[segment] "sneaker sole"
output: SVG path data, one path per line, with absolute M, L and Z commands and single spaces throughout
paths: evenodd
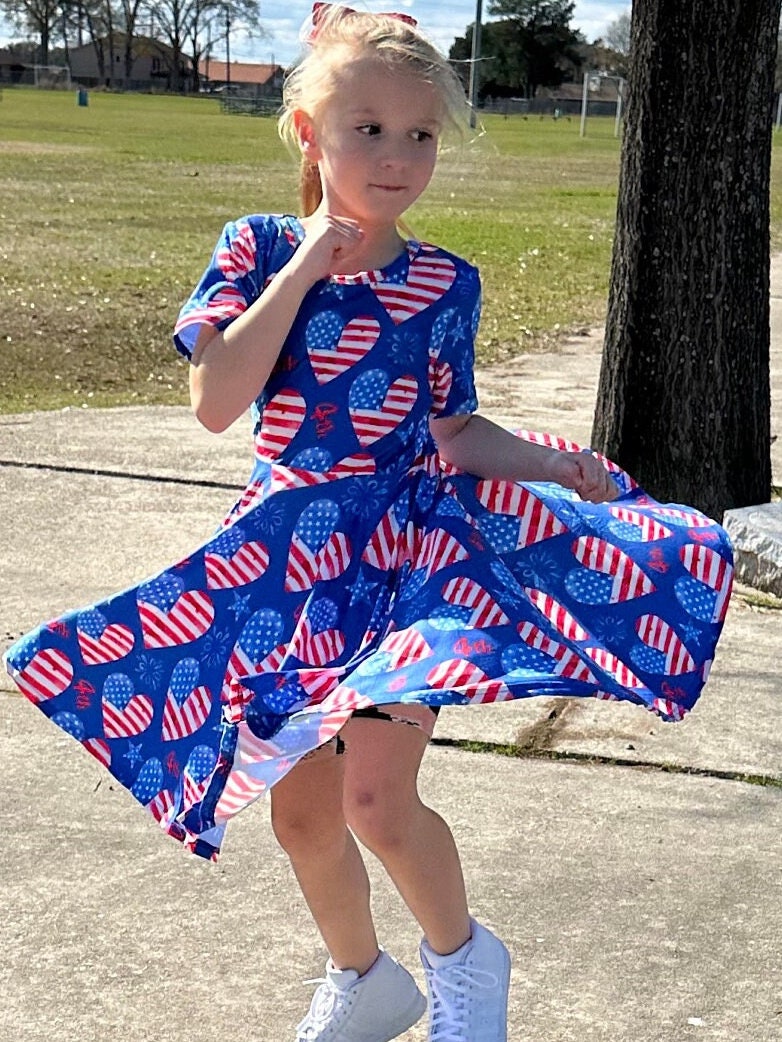
M 507 1042 L 507 1011 L 511 970 L 511 959 L 508 950 L 504 949 L 505 953 L 504 958 L 504 968 L 502 980 L 506 998 L 501 1029 L 501 1035 L 497 1042 Z

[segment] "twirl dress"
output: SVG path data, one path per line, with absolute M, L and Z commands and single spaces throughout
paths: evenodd
M 7 668 L 24 694 L 103 763 L 168 832 L 200 856 L 216 858 L 227 820 L 271 787 L 308 752 L 334 737 L 356 708 L 395 703 L 464 705 L 538 696 L 588 696 L 637 702 L 667 720 L 678 720 L 693 706 L 706 679 L 728 602 L 732 575 L 731 549 L 724 529 L 691 508 L 654 502 L 619 468 L 608 464 L 623 495 L 612 503 L 593 505 L 555 484 L 482 480 L 441 465 L 428 419 L 474 412 L 473 345 L 480 307 L 479 273 L 465 261 L 431 245 L 412 241 L 386 269 L 321 280 L 308 292 L 267 385 L 254 405 L 255 463 L 248 486 L 215 535 L 188 557 L 138 586 L 42 626 L 7 651 Z M 206 272 L 181 312 L 174 335 L 177 348 L 188 357 L 203 323 L 223 329 L 252 303 L 292 255 L 305 234 L 296 217 L 256 215 L 226 225 Z M 521 433 L 560 448 L 576 448 L 565 441 Z

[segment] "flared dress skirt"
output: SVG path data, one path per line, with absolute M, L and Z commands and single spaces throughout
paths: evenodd
M 171 835 L 201 857 L 216 858 L 228 820 L 264 793 L 309 752 L 335 737 L 355 709 L 396 704 L 475 705 L 539 696 L 574 696 L 634 702 L 669 722 L 681 719 L 694 705 L 708 676 L 732 586 L 730 541 L 720 526 L 691 507 L 654 501 L 622 470 L 606 460 L 621 495 L 614 501 L 591 505 L 559 485 L 481 479 L 443 466 L 430 432 L 429 419 L 474 411 L 473 348 L 481 289 L 476 268 L 437 247 L 412 241 L 387 269 L 325 279 L 308 293 L 271 378 L 254 406 L 255 461 L 246 489 L 214 534 L 182 561 L 120 593 L 46 623 L 12 645 L 4 659 L 21 692 L 108 769 Z M 295 217 L 254 215 L 226 225 L 207 270 L 180 315 L 174 340 L 187 356 L 203 323 L 223 328 L 255 301 L 300 243 L 304 232 Z M 582 450 L 546 434 L 516 433 L 557 449 Z

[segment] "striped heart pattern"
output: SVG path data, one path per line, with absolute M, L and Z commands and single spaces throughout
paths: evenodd
M 164 708 L 162 728 L 162 740 L 168 742 L 187 737 L 203 726 L 209 715 L 212 703 L 212 696 L 208 687 L 200 683 L 200 668 L 198 660 L 194 658 L 183 658 L 174 667 L 169 683 Z
M 485 480 L 477 482 L 476 497 L 489 513 L 479 518 L 479 528 L 492 541 L 492 531 L 502 541 L 502 552 L 510 552 L 519 548 L 551 538 L 567 531 L 567 526 L 532 492 L 524 486 L 508 481 Z
M 439 302 L 452 286 L 456 278 L 456 267 L 451 259 L 421 252 L 413 259 L 409 266 L 406 278 L 403 282 L 380 282 L 373 285 L 375 294 L 392 321 L 398 325 L 414 317 L 431 306 Z
M 692 510 L 687 510 L 677 507 L 666 507 L 650 504 L 649 512 L 653 517 L 658 519 L 664 524 L 695 529 L 713 527 L 714 522 L 699 512 Z
M 107 739 L 128 738 L 138 735 L 150 726 L 154 710 L 152 699 L 146 694 L 136 692 L 134 683 L 130 676 L 122 673 L 108 675 L 104 683 L 102 693 L 102 707 L 104 734 Z
M 613 678 L 622 688 L 648 691 L 643 681 L 616 655 L 602 647 L 586 647 L 583 652 L 602 670 Z
M 291 642 L 291 652 L 302 662 L 312 666 L 324 665 L 332 662 L 342 654 L 346 644 L 345 635 L 337 625 L 339 618 L 339 611 L 335 602 L 328 598 L 321 598 L 310 605 L 302 618 Z
M 362 553 L 362 560 L 376 568 L 384 571 L 401 565 L 408 556 L 406 542 L 403 536 L 403 526 L 400 522 L 398 513 L 392 506 L 382 517 Z
M 344 324 L 338 312 L 325 312 L 315 316 L 307 325 L 306 342 L 310 363 L 318 384 L 323 385 L 340 376 L 361 362 L 373 348 L 380 334 L 380 323 L 371 316 L 359 316 Z
M 694 671 L 697 666 L 683 641 L 669 624 L 657 615 L 645 614 L 638 618 L 635 627 L 641 642 L 630 650 L 631 658 L 641 669 L 653 674 L 667 674 L 675 676 Z
M 73 666 L 70 658 L 64 651 L 57 648 L 40 648 L 34 639 L 29 638 L 17 644 L 17 655 L 13 663 L 9 662 L 9 672 L 25 696 L 35 703 L 41 703 L 57 697 L 69 688 L 74 676 Z
M 531 622 L 522 622 L 518 628 L 519 635 L 526 646 L 540 652 L 554 663 L 553 671 L 556 675 L 570 677 L 578 681 L 587 683 L 596 682 L 595 677 L 579 655 L 569 647 L 547 635 L 542 629 Z
M 577 539 L 573 545 L 573 555 L 584 567 L 569 571 L 566 580 L 566 587 L 569 593 L 580 602 L 591 604 L 612 604 L 644 596 L 655 591 L 654 584 L 641 568 L 623 551 L 616 546 L 596 536 L 585 536 Z
M 709 623 L 720 622 L 724 619 L 732 586 L 733 572 L 731 564 L 716 550 L 702 545 L 689 543 L 682 547 L 680 553 L 681 561 L 689 574 L 678 579 L 676 585 L 676 597 L 683 608 L 696 619 Z
M 137 596 L 138 612 L 141 623 L 145 648 L 157 648 L 170 647 L 195 641 L 209 629 L 214 619 L 214 605 L 209 595 L 203 590 L 185 591 L 183 581 L 178 577 L 169 573 L 165 573 L 155 579 L 139 587 Z
M 240 221 L 235 224 L 234 234 L 230 245 L 221 245 L 216 252 L 216 262 L 219 269 L 227 279 L 232 282 L 254 270 L 256 266 L 256 251 L 257 245 L 254 232 L 249 222 L 245 221 Z
M 343 574 L 350 562 L 351 544 L 345 532 L 336 530 L 341 521 L 341 510 L 335 501 L 324 499 L 306 507 L 296 523 L 291 540 L 284 588 L 292 593 L 311 589 L 319 579 L 331 579 Z
M 229 589 L 253 583 L 263 575 L 269 564 L 270 557 L 268 548 L 263 542 L 252 540 L 245 540 L 243 531 L 238 525 L 223 532 L 213 540 L 204 558 L 206 571 L 207 587 L 211 589 Z
M 297 458 L 290 467 L 272 463 L 268 489 L 272 492 L 294 488 L 303 488 L 331 482 L 342 478 L 363 477 L 376 473 L 376 463 L 372 457 L 364 453 L 357 453 L 332 463 L 329 455 L 327 463 L 322 459 L 313 458 L 316 454 L 315 450 L 311 450 Z
M 470 555 L 468 548 L 458 539 L 445 529 L 439 526 L 427 532 L 424 538 L 420 540 L 415 556 L 416 563 L 425 569 L 425 575 L 426 579 L 430 578 L 434 573 L 452 565 L 466 561 Z
M 130 788 L 131 793 L 141 804 L 145 806 L 158 822 L 164 822 L 168 820 L 170 814 L 174 807 L 174 795 L 169 789 L 164 788 L 165 774 L 162 763 L 156 758 L 150 758 L 142 766 L 135 780 Z
M 299 433 L 307 413 L 307 408 L 304 398 L 297 390 L 285 389 L 274 395 L 263 410 L 262 422 L 255 438 L 255 455 L 260 459 L 272 462 L 281 458 Z
M 192 751 L 188 757 L 182 776 L 182 788 L 181 799 L 183 812 L 197 804 L 202 800 L 207 789 L 217 762 L 217 755 L 211 747 L 206 745 L 198 745 Z
M 402 376 L 392 382 L 385 370 L 375 369 L 362 374 L 355 379 L 349 393 L 349 414 L 357 437 L 362 447 L 367 447 L 397 429 L 407 417 L 416 402 L 419 384 L 414 376 Z
M 387 664 L 387 669 L 400 669 L 432 656 L 433 650 L 421 632 L 415 628 L 410 628 L 392 633 L 381 642 L 380 653 L 388 655 Z
M 430 360 L 428 375 L 430 389 L 432 397 L 432 411 L 435 415 L 441 413 L 452 390 L 454 378 L 453 367 L 446 361 L 441 361 L 433 356 Z
M 135 638 L 131 628 L 121 623 L 109 623 L 103 614 L 96 609 L 81 612 L 77 617 L 77 637 L 84 664 L 91 665 L 116 661 L 126 656 L 134 646 Z
M 490 703 L 508 700 L 514 696 L 504 682 L 489 676 L 467 659 L 450 659 L 442 662 L 428 672 L 426 676 L 427 683 L 434 689 L 452 692 L 456 694 L 463 694 L 465 700 L 472 704 Z
M 466 626 L 477 628 L 504 625 L 510 621 L 500 606 L 487 591 L 471 578 L 459 576 L 446 582 L 442 589 L 442 598 L 447 604 L 464 611 L 463 620 Z
M 533 606 L 545 617 L 564 638 L 570 641 L 584 641 L 588 639 L 589 635 L 572 614 L 558 601 L 545 591 L 533 588 L 525 588 L 524 592 Z
M 610 507 L 609 512 L 613 520 L 609 522 L 608 527 L 612 534 L 619 538 L 633 542 L 651 542 L 668 538 L 672 535 L 671 530 L 651 516 L 626 507 Z
M 272 671 L 280 668 L 285 655 L 286 645 L 282 643 L 285 627 L 283 617 L 276 609 L 262 608 L 254 613 L 244 625 L 230 655 L 223 678 L 221 697 L 226 703 L 232 698 L 233 692 L 241 683 L 241 679 L 253 676 L 265 671 Z

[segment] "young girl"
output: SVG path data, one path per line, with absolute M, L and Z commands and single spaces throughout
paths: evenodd
M 185 560 L 135 588 L 41 628 L 8 651 L 8 666 L 23 692 L 105 764 L 170 833 L 202 857 L 215 857 L 228 819 L 270 788 L 273 824 L 329 952 L 326 974 L 297 1033 L 298 1042 L 386 1042 L 410 1028 L 428 1006 L 411 975 L 381 949 L 370 912 L 368 878 L 356 839 L 378 856 L 418 922 L 428 995 L 430 1042 L 504 1042 L 510 956 L 501 942 L 470 917 L 457 849 L 449 828 L 419 797 L 416 777 L 440 707 L 555 694 L 631 700 L 673 721 L 692 708 L 706 677 L 730 591 L 730 550 L 723 530 L 694 510 L 652 502 L 617 468 L 553 438 L 514 436 L 477 415 L 471 360 L 479 307 L 479 274 L 465 260 L 400 233 L 400 219 L 432 178 L 441 134 L 464 119 L 464 94 L 449 65 L 404 16 L 364 14 L 318 4 L 306 55 L 287 80 L 281 130 L 302 154 L 302 216 L 253 215 L 226 225 L 207 269 L 176 323 L 176 346 L 191 359 L 191 397 L 199 421 L 220 432 L 249 407 L 255 419 L 255 466 L 247 488 L 216 536 Z

